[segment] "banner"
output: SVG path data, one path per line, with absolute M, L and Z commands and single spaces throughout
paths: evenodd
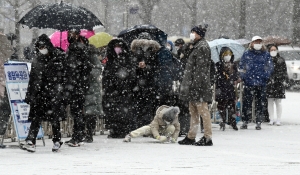
M 27 90 L 29 79 L 29 74 L 28 67 L 27 63 L 5 63 L 4 66 L 5 73 L 6 79 L 6 84 L 8 96 L 14 122 L 16 132 L 19 139 L 24 139 L 27 137 L 31 123 L 28 121 L 28 117 L 30 109 L 30 105 L 24 102 Z M 41 128 L 40 129 L 37 138 L 42 138 L 44 135 Z

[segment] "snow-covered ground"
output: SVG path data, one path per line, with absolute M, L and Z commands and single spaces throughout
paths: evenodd
M 255 130 L 255 124 L 250 124 L 247 130 L 234 131 L 227 126 L 226 131 L 220 131 L 217 124 L 213 124 L 213 140 L 214 146 L 209 147 L 184 146 L 176 144 L 161 144 L 150 138 L 139 138 L 133 139 L 131 143 L 123 143 L 121 139 L 107 139 L 107 135 L 98 135 L 94 137 L 94 142 L 81 147 L 73 148 L 64 145 L 59 153 L 51 153 L 52 144 L 50 139 L 46 139 L 46 146 L 44 147 L 41 140 L 37 140 L 37 152 L 31 153 L 12 147 L 0 149 L 0 175 L 55 175 L 70 174 L 74 175 L 107 174 L 161 174 L 165 175 L 170 174 L 216 174 L 220 175 L 227 174 L 245 174 L 284 175 L 300 174 L 300 138 L 299 134 L 300 128 L 300 92 L 287 92 L 287 99 L 283 100 L 283 107 L 282 126 L 269 126 L 264 123 L 260 131 Z M 17 145 L 17 141 L 12 143 L 4 143 L 7 145 Z M 203 135 L 199 132 L 197 139 Z M 64 138 L 65 141 L 70 138 Z

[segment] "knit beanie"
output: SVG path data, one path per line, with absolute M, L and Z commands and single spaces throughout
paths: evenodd
M 208 24 L 205 24 L 203 28 L 202 25 L 196 26 L 191 29 L 191 32 L 193 32 L 193 31 L 197 33 L 197 34 L 203 38 L 205 37 L 205 34 L 207 30 Z

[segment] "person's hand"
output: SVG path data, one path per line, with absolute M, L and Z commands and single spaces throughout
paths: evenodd
M 145 62 L 143 61 L 141 62 L 139 62 L 139 66 L 137 67 L 141 68 L 145 68 L 146 66 Z
M 167 141 L 167 137 L 165 136 L 158 136 L 155 138 L 161 142 L 166 142 Z

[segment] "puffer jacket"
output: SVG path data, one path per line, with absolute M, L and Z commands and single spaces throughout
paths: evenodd
M 163 129 L 167 127 L 167 125 L 162 118 L 164 113 L 163 112 L 164 109 L 169 108 L 169 106 L 163 105 L 157 109 L 156 114 L 153 120 L 150 124 L 151 130 L 152 133 L 154 138 L 157 138 L 155 137 L 160 136 L 159 131 L 161 129 Z M 172 125 L 174 125 L 175 129 L 175 131 L 172 136 L 175 140 L 177 140 L 180 130 L 180 124 L 178 120 L 178 113 L 171 124 Z
M 240 76 L 246 86 L 266 86 L 267 82 L 273 71 L 273 64 L 272 59 L 270 55 L 267 51 L 263 50 L 259 50 L 249 49 L 243 55 L 239 64 L 239 68 Z
M 210 76 L 211 58 L 211 52 L 210 48 L 208 44 L 204 38 L 203 38 L 193 44 L 193 51 L 191 52 L 187 61 L 182 82 L 180 89 L 180 99 L 184 101 L 202 102 L 206 102 L 208 103 L 212 102 L 212 96 Z

